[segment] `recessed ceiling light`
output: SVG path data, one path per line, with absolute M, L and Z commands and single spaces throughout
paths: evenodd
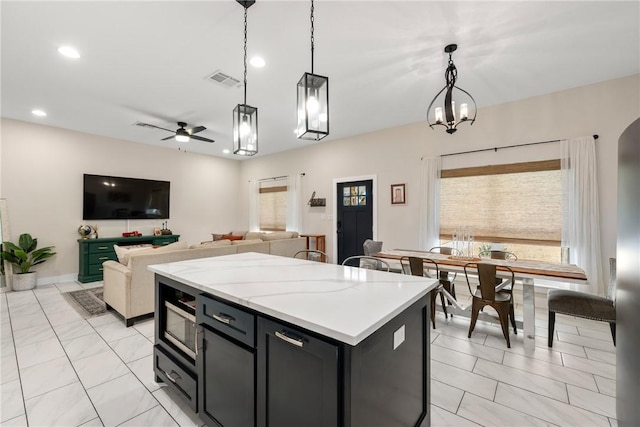
M 80 55 L 78 51 L 74 48 L 70 46 L 62 46 L 58 48 L 58 52 L 63 55 L 69 58 L 76 59 L 80 57 Z
M 228 149 L 224 149 L 223 152 L 223 154 L 229 154 L 230 152 L 230 150 Z
M 258 56 L 255 56 L 250 59 L 250 64 L 255 67 L 257 68 L 261 68 L 265 66 L 266 64 L 265 60 L 262 58 Z
M 46 117 L 47 115 L 48 114 L 44 111 L 40 109 L 34 109 L 33 111 L 32 109 L 32 114 L 39 117 Z

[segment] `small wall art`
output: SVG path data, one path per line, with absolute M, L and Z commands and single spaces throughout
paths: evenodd
M 402 205 L 406 204 L 406 184 L 402 183 L 403 184 L 395 184 L 391 185 L 391 201 L 392 205 Z

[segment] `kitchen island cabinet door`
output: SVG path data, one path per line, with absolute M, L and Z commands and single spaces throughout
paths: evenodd
M 264 318 L 258 317 L 258 337 L 257 352 L 258 358 L 257 379 L 258 407 L 257 414 L 259 427 L 329 427 L 338 425 L 338 402 L 340 394 L 338 386 L 338 346 L 305 333 L 297 329 Z
M 200 326 L 201 341 L 199 345 L 198 365 L 199 403 L 199 417 L 210 427 L 254 427 L 255 423 L 255 355 L 253 351 L 214 332 L 205 327 Z

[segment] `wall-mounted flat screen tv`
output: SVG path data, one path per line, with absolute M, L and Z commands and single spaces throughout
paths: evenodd
M 83 220 L 134 219 L 169 219 L 170 182 L 153 180 L 97 175 L 84 174 Z

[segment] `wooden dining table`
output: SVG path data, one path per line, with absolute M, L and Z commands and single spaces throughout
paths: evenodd
M 496 265 L 497 275 L 506 277 L 506 271 L 505 267 L 509 267 L 514 272 L 515 280 L 522 280 L 523 290 L 523 318 L 522 325 L 524 336 L 523 344 L 526 351 L 535 351 L 535 279 L 542 279 L 581 284 L 587 284 L 587 279 L 584 269 L 572 264 L 554 263 L 533 260 L 513 259 L 497 259 L 473 257 L 462 257 L 416 250 L 399 249 L 386 250 L 373 254 L 374 257 L 384 259 L 400 269 L 400 258 L 405 257 L 414 257 L 429 258 L 437 263 L 441 271 L 464 273 L 464 266 L 471 262 L 481 262 Z M 460 306 L 451 294 L 446 293 L 447 298 L 457 307 L 457 311 L 467 315 L 464 307 Z

